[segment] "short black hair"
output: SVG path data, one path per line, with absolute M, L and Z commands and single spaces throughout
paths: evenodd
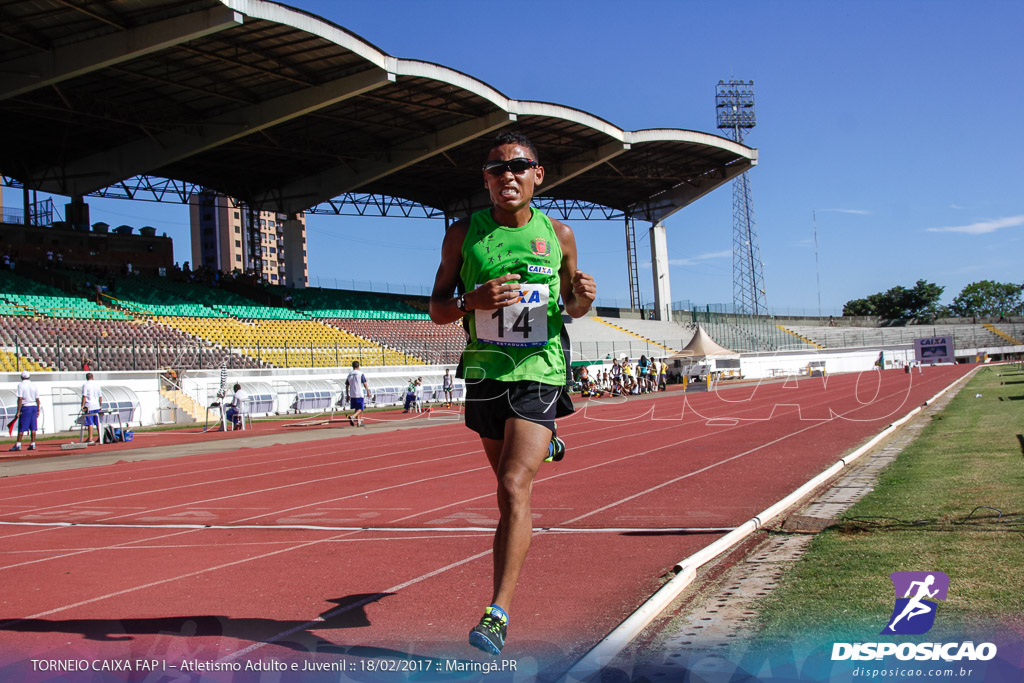
M 359 361 L 353 361 L 352 364 L 352 368 L 355 369 L 360 367 L 360 365 Z
M 508 144 L 517 145 L 529 150 L 531 157 L 534 161 L 540 162 L 539 156 L 536 148 L 530 140 L 522 133 L 518 131 L 503 131 L 497 135 L 490 149 L 493 149 L 500 146 Z
M 236 383 L 233 388 L 234 391 L 238 391 L 241 389 L 241 385 L 237 383 Z

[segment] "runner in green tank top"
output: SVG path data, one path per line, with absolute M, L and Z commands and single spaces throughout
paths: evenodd
M 531 541 L 531 486 L 538 469 L 556 443 L 554 418 L 573 412 L 565 389 L 567 362 L 558 297 L 566 314 L 578 319 L 588 312 L 597 294 L 594 279 L 576 268 L 576 243 L 570 227 L 535 210 L 530 202 L 545 176 L 533 144 L 520 133 L 503 133 L 497 137 L 484 165 L 483 179 L 493 207 L 452 225 L 446 233 L 430 303 L 430 319 L 441 325 L 466 317 L 470 338 L 458 370 L 467 381 L 466 424 L 480 435 L 485 453 L 497 480 L 499 519 L 493 546 L 494 572 L 492 602 L 468 639 L 472 645 L 493 654 L 499 654 L 505 641 L 510 603 Z
M 510 273 L 517 274 L 518 298 L 512 305 L 486 312 L 478 310 L 467 317 L 470 340 L 463 355 L 463 377 L 470 380 L 488 378 L 506 381 L 529 380 L 560 386 L 566 383 L 565 359 L 560 337 L 562 322 L 559 304 L 562 252 L 550 218 L 533 208 L 530 220 L 522 227 L 511 228 L 496 223 L 489 209 L 473 213 L 462 248 L 461 291 L 470 291 L 482 284 Z

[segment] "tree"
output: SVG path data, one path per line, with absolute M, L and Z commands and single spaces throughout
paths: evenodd
M 936 317 L 939 311 L 938 301 L 944 291 L 944 287 L 919 279 L 911 290 L 901 286 L 894 286 L 887 291 L 870 295 L 866 298 L 851 300 L 844 305 L 843 315 L 876 316 L 885 319 L 903 319 L 916 318 L 932 320 Z
M 967 285 L 956 297 L 948 308 L 950 315 L 962 317 L 992 317 L 1019 314 L 1024 306 L 1024 285 L 983 280 Z
M 944 291 L 944 287 L 918 279 L 911 293 L 910 300 L 907 311 L 909 316 L 923 320 L 932 321 L 937 318 L 941 310 L 939 301 Z
M 869 316 L 874 315 L 874 310 L 870 302 L 866 299 L 862 298 L 848 301 L 844 306 L 842 316 Z

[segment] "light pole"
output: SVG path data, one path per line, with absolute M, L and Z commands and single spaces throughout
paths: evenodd
M 733 301 L 736 314 L 761 315 L 767 314 L 766 297 L 764 278 L 748 173 L 743 173 L 733 181 Z M 716 88 L 716 98 L 717 128 L 728 131 L 729 137 L 738 143 L 743 143 L 746 131 L 752 129 L 756 124 L 753 81 L 731 80 L 719 82 Z

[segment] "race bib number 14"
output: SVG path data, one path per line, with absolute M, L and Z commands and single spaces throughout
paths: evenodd
M 478 340 L 502 346 L 544 346 L 548 341 L 547 316 L 549 289 L 544 285 L 523 285 L 520 290 L 518 299 L 510 306 L 489 310 L 474 310 L 476 333 Z

